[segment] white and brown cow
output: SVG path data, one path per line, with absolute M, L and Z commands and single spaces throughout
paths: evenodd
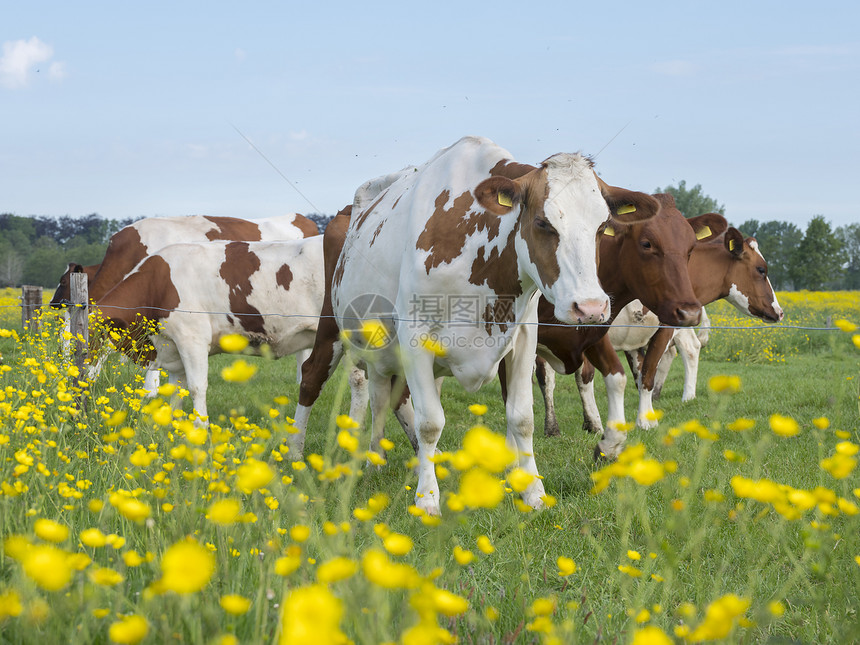
M 697 298 L 706 305 L 723 297 L 743 313 L 774 324 L 785 316 L 767 276 L 767 264 L 754 238 L 745 238 L 736 228 L 729 228 L 721 237 L 696 244 L 689 262 L 689 274 Z M 652 401 L 659 364 L 676 331 L 673 327 L 662 326 L 648 334 L 647 349 L 643 359 L 637 360 L 638 370 L 631 364 L 639 389 L 638 426 L 644 428 L 655 427 Z M 586 362 L 576 377 L 583 404 L 584 428 L 594 431 L 601 426 L 600 415 L 594 399 L 593 386 L 594 368 Z M 544 378 L 539 365 L 538 377 L 547 407 L 548 424 L 545 428 L 548 434 L 558 434 L 557 426 L 550 427 L 555 417 L 552 392 L 554 378 Z M 614 355 L 614 349 L 606 337 L 607 350 Z
M 221 352 L 219 340 L 227 334 L 240 334 L 250 339 L 253 345 L 268 344 L 274 356 L 279 357 L 309 349 L 314 342 L 324 291 L 322 236 L 304 240 L 277 242 L 218 242 L 170 245 L 147 257 L 118 285 L 102 297 L 94 308 L 94 313 L 103 315 L 114 326 L 128 330 L 132 337 L 139 336 L 146 322 L 160 322 L 160 330 L 155 335 L 145 331 L 155 349 L 155 366 L 168 370 L 172 380 L 180 381 L 189 389 L 196 412 L 202 417 L 208 416 L 206 397 L 209 355 Z
M 84 266 L 70 262 L 50 302 L 54 307 L 70 303 L 70 273 L 86 273 L 88 277 L 88 296 L 91 302 L 97 302 L 109 291 L 117 285 L 148 255 L 170 244 L 203 242 L 223 240 L 250 241 L 298 240 L 320 234 L 315 223 L 300 214 L 294 213 L 288 215 L 250 220 L 231 217 L 194 216 L 145 218 L 126 226 L 111 237 L 102 262 L 97 265 Z M 151 391 L 158 385 L 158 372 L 150 369 L 146 374 L 145 387 Z M 97 373 L 101 363 L 95 362 L 91 372 Z M 143 364 L 149 363 L 145 356 L 137 355 Z
M 533 420 L 531 378 L 536 346 L 537 296 L 540 290 L 553 305 L 557 319 L 579 325 L 603 322 L 610 316 L 609 299 L 596 279 L 596 233 L 608 217 L 644 219 L 658 210 L 654 199 L 645 194 L 608 187 L 601 189 L 588 159 L 578 154 L 555 154 L 534 168 L 515 163 L 509 153 L 485 138 L 465 137 L 386 189 L 369 206 L 354 212 L 332 281 L 333 310 L 340 328 L 352 331 L 349 345 L 367 361 L 371 402 L 373 443 L 381 435 L 391 394 L 391 378 L 404 373 L 412 398 L 419 459 L 416 504 L 427 513 L 438 514 L 440 496 L 432 461 L 445 419 L 435 381 L 437 376 L 453 375 L 467 391 L 474 391 L 494 378 L 503 359 L 507 368 L 507 438 L 518 454 L 520 467 L 537 476 L 533 448 Z M 364 344 L 361 317 L 378 319 L 388 336 Z M 543 485 L 537 477 L 522 495 L 532 507 L 542 506 Z M 444 347 L 444 355 L 427 350 L 428 339 Z

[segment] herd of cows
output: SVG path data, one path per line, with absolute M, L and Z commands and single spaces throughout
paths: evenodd
M 195 410 L 205 419 L 209 355 L 220 351 L 219 339 L 228 334 L 244 334 L 255 346 L 266 342 L 275 356 L 297 354 L 301 375 L 294 454 L 301 455 L 312 405 L 347 350 L 351 356 L 352 416 L 363 420 L 368 398 L 371 406 L 371 448 L 379 448 L 388 409 L 392 407 L 418 455 L 417 507 L 438 515 L 440 495 L 432 460 L 446 418 L 440 398 L 441 377 L 452 375 L 469 392 L 499 376 L 505 401 L 508 443 L 517 450 L 519 466 L 535 476 L 532 377 L 536 370 L 547 407 L 547 433 L 558 432 L 551 401 L 555 372 L 578 375 L 586 427 L 602 434 L 594 453 L 612 459 L 623 449 L 625 372 L 615 348 L 639 351 L 630 362 L 641 391 L 637 425 L 649 428 L 658 366 L 670 344 L 695 352 L 698 341 L 691 327 L 700 323 L 704 305 L 724 297 L 746 314 L 777 323 L 783 315 L 767 277 L 767 265 L 756 244 L 713 212 L 685 219 L 669 194 L 650 195 L 611 186 L 598 178 L 589 159 L 579 154 L 555 154 L 536 166 L 515 162 L 510 153 L 485 138 L 465 137 L 424 163 L 366 182 L 320 236 L 315 225 L 299 214 L 253 221 L 203 216 L 143 219 L 113 236 L 101 265 L 70 265 L 51 303 L 68 303 L 70 272 L 86 272 L 94 312 L 129 333 L 119 347 L 141 363 L 165 370 L 190 391 Z M 609 397 L 605 426 L 593 397 L 594 368 L 602 372 Z M 522 496 L 531 507 L 542 506 L 543 484 L 537 476 Z M 129 339 L 149 338 L 154 351 L 133 351 Z M 627 306 L 627 327 L 608 327 Z M 367 324 L 384 334 L 367 334 Z

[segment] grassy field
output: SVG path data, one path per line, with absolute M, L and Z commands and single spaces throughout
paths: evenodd
M 386 465 L 370 466 L 358 444 L 367 440 L 336 415 L 349 407 L 341 372 L 327 387 L 313 413 L 303 462 L 292 463 L 286 450 L 297 391 L 294 362 L 247 359 L 258 371 L 246 383 L 225 382 L 220 375 L 236 358 L 222 355 L 211 360 L 209 402 L 213 424 L 207 432 L 194 427 L 168 390 L 152 401 L 135 392 L 135 370 L 115 361 L 92 384 L 71 377 L 50 329 L 43 338 L 0 337 L 5 366 L 0 368 L 0 520 L 0 642 L 237 643 L 280 642 L 445 643 L 677 642 L 855 642 L 860 602 L 860 490 L 856 467 L 860 367 L 857 331 L 807 331 L 776 326 L 757 331 L 715 331 L 702 356 L 698 399 L 681 404 L 681 365 L 676 365 L 657 405 L 663 415 L 656 431 L 630 430 L 628 451 L 613 465 L 592 464 L 595 436 L 581 431 L 581 412 L 572 378 L 560 378 L 556 398 L 563 436 L 542 437 L 543 406 L 535 406 L 536 455 L 551 507 L 530 513 L 517 502 L 522 473 L 497 471 L 507 456 L 498 439 L 471 428 L 479 424 L 504 434 L 504 413 L 497 382 L 470 396 L 449 378 L 442 391 L 447 417 L 438 469 L 444 503 L 442 521 L 415 516 L 410 448 L 393 417 L 388 421 Z M 860 293 L 846 294 L 779 294 L 790 324 L 821 326 L 842 318 L 860 324 Z M 728 308 L 710 308 L 713 325 L 745 325 Z M 635 396 L 628 385 L 627 416 L 635 419 Z M 81 392 L 89 392 L 86 413 L 75 406 Z M 475 403 L 488 406 L 480 418 L 468 409 Z M 597 385 L 598 403 L 605 415 L 603 388 Z

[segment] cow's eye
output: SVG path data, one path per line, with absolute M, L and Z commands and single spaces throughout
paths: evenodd
M 534 224 L 535 228 L 545 232 L 552 233 L 556 232 L 554 228 L 548 221 L 544 219 L 539 217 L 534 217 Z
M 642 240 L 640 243 L 641 247 L 645 250 L 650 250 L 652 249 L 652 245 L 650 241 L 648 240 Z
M 758 266 L 757 269 L 758 273 L 762 276 L 766 276 L 767 272 L 766 268 L 764 267 Z

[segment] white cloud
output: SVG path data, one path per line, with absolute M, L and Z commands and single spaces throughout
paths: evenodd
M 48 61 L 54 56 L 53 48 L 34 36 L 27 40 L 6 41 L 3 45 L 3 54 L 0 58 L 0 85 L 12 89 L 26 86 L 32 74 L 40 71 L 40 64 Z M 46 75 L 54 79 L 62 78 L 64 74 L 64 64 L 54 61 L 46 71 Z
M 308 139 L 310 135 L 306 130 L 303 129 L 299 131 L 290 131 L 288 137 L 289 135 L 290 140 L 295 141 L 302 141 Z
M 239 62 L 243 62 L 247 57 L 247 53 L 244 49 L 240 48 L 236 48 L 234 52 L 234 56 Z
M 672 60 L 655 63 L 650 66 L 651 70 L 659 74 L 671 76 L 688 76 L 693 74 L 699 69 L 694 63 L 682 60 Z

